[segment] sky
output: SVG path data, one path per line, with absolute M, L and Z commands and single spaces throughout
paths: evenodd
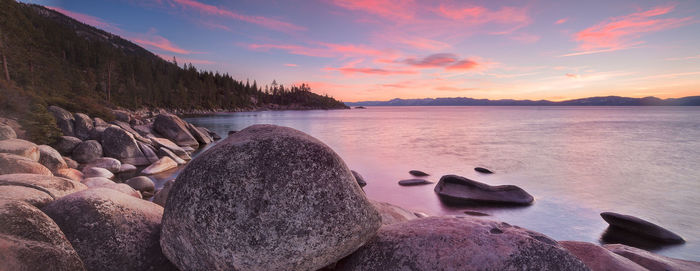
M 319 94 L 327 94 L 345 102 L 405 98 L 466 97 L 496 99 L 538 99 L 561 100 L 597 96 L 615 95 L 633 97 L 653 96 L 667 98 L 700 95 L 700 1 L 593 0 L 585 1 L 462 1 L 440 0 L 425 1 L 409 0 L 288 0 L 272 1 L 250 0 L 223 1 L 205 0 L 69 0 L 32 0 L 24 1 L 46 6 L 86 23 L 121 36 L 169 60 L 175 57 L 179 63 L 191 63 L 200 69 L 228 73 L 238 80 L 255 80 L 260 85 L 269 85 L 274 80 L 284 85 L 307 83 Z

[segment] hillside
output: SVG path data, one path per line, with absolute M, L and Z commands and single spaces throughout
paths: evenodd
M 614 96 L 608 96 L 604 97 L 594 97 L 561 101 L 535 100 L 520 100 L 504 99 L 500 100 L 478 99 L 460 97 L 450 98 L 401 99 L 398 98 L 387 101 L 377 101 L 345 102 L 350 106 L 700 106 L 700 96 L 694 96 L 679 98 L 660 99 L 655 97 L 634 98 Z
M 118 36 L 82 23 L 55 11 L 37 5 L 18 3 L 12 0 L 0 0 L 0 60 L 5 59 L 0 67 L 0 116 L 13 116 L 19 119 L 27 129 L 28 137 L 39 142 L 44 142 L 58 133 L 52 125 L 46 109 L 47 105 L 58 105 L 74 112 L 82 112 L 111 119 L 109 108 L 118 107 L 133 109 L 147 107 L 188 110 L 208 110 L 213 109 L 234 110 L 264 108 L 330 109 L 346 107 L 343 103 L 329 97 L 316 94 L 306 85 L 287 87 L 275 84 L 264 92 L 257 82 L 244 82 L 233 78 L 227 74 L 199 70 L 189 63 L 181 66 L 174 62 L 164 60 L 145 49 Z

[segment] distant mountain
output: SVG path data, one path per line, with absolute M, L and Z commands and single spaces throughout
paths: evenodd
M 351 102 L 344 102 L 349 106 L 700 106 L 700 96 L 693 96 L 678 98 L 661 99 L 654 97 L 634 98 L 615 96 L 607 96 L 603 97 L 594 97 L 561 101 L 556 102 L 545 100 L 521 100 L 503 99 L 499 100 L 477 99 L 463 97 L 445 98 L 404 99 L 397 98 L 387 101 L 373 101 Z

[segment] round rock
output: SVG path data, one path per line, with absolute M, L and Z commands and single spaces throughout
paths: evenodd
M 75 136 L 83 140 L 90 138 L 90 133 L 93 129 L 93 122 L 91 118 L 85 114 L 81 113 L 74 113 L 74 132 Z
M 57 141 L 55 145 L 53 147 L 63 155 L 69 155 L 73 152 L 72 151 L 83 141 L 78 138 L 70 136 L 61 136 Z
M 72 158 L 76 161 L 80 163 L 87 163 L 91 162 L 96 159 L 102 157 L 103 151 L 101 144 L 97 141 L 93 140 L 89 140 L 80 143 L 72 152 Z
M 68 167 L 65 161 L 58 151 L 51 147 L 47 145 L 38 146 L 40 154 L 39 162 L 50 170 L 55 173 L 60 169 L 66 168 Z
M 108 170 L 103 168 L 95 167 L 87 167 L 82 171 L 85 178 L 100 177 L 110 179 L 114 177 L 114 174 Z
M 52 173 L 49 169 L 37 162 L 27 157 L 4 153 L 0 153 L 0 175 L 4 174 L 21 173 L 29 173 L 45 175 L 52 175 Z
M 30 197 L 26 201 L 33 205 L 40 207 L 54 200 L 75 192 L 81 191 L 88 188 L 84 185 L 65 178 L 34 174 L 7 174 L 3 175 L 0 175 L 0 187 L 11 187 L 13 186 L 31 189 L 34 191 L 25 191 L 27 195 L 33 194 L 35 195 Z M 25 200 L 21 194 L 5 193 L 7 194 L 3 194 L 5 199 Z M 43 196 L 42 194 L 49 196 L 47 197 Z
M 161 245 L 166 256 L 181 270 L 200 269 L 259 270 L 316 270 L 335 262 L 353 252 L 373 236 L 381 224 L 380 216 L 367 199 L 342 159 L 326 145 L 314 138 L 294 129 L 270 125 L 253 125 L 231 136 L 192 160 L 180 174 L 169 193 L 163 219 Z
M 0 140 L 13 139 L 17 138 L 17 136 L 14 130 L 9 125 L 1 124 L 0 125 Z
M 5 140 L 0 140 L 0 153 L 6 153 L 13 154 L 25 157 L 30 159 L 34 161 L 39 161 L 40 154 L 39 149 L 37 145 L 31 142 L 25 140 L 19 139 L 7 139 Z
M 108 157 L 102 157 L 94 160 L 86 165 L 85 164 L 85 168 L 94 167 L 103 168 L 108 170 L 113 173 L 121 172 L 120 171 L 122 165 L 120 161 L 114 158 Z
M 123 163 L 127 163 L 139 166 L 140 165 L 146 165 L 150 164 L 149 160 L 144 155 L 138 146 L 137 143 L 132 134 L 114 125 L 111 125 L 106 129 L 102 135 L 102 143 L 104 148 L 105 156 L 113 157 L 119 160 Z
M 645 271 L 646 269 L 626 258 L 616 254 L 600 246 L 591 243 L 574 241 L 561 241 L 560 244 L 577 257 L 587 266 L 592 270 L 604 270 Z
M 145 176 L 139 176 L 128 179 L 125 183 L 134 189 L 138 191 L 145 197 L 146 197 L 146 195 L 152 196 L 155 190 L 155 185 L 151 179 Z

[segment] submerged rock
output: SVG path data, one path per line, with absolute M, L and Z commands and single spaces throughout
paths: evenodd
M 589 268 L 594 271 L 645 271 L 646 269 L 632 261 L 626 258 L 616 254 L 600 246 L 591 243 L 574 241 L 561 241 L 559 243 L 583 262 Z
M 505 204 L 528 205 L 532 203 L 534 199 L 531 195 L 519 187 L 512 185 L 508 185 L 492 186 L 455 175 L 445 175 L 440 180 L 434 189 L 442 201 L 446 203 L 460 205 L 464 204 L 485 203 Z
M 31 142 L 25 140 L 19 139 L 8 139 L 4 140 L 0 140 L 0 153 L 7 153 L 25 157 L 30 159 L 34 161 L 39 161 L 40 155 L 39 149 L 37 145 Z
M 419 185 L 432 184 L 433 182 L 423 179 L 407 179 L 403 180 L 400 180 L 398 183 L 399 185 L 404 186 L 412 186 Z
M 433 217 L 428 217 L 382 227 L 374 238 L 351 255 L 338 263 L 335 270 L 507 270 L 588 270 L 584 264 L 555 241 L 544 235 L 500 222 L 476 219 Z
M 351 172 L 353 175 L 356 181 L 360 187 L 363 187 L 367 185 L 367 184 L 362 175 L 361 175 L 357 172 L 353 170 L 351 170 Z
M 620 214 L 612 212 L 604 212 L 599 215 L 610 225 L 624 230 L 633 233 L 640 235 L 644 237 L 653 239 L 660 242 L 673 244 L 684 243 L 685 241 L 682 237 L 664 228 L 652 223 L 633 216 Z
M 634 262 L 643 267 L 649 270 L 658 270 L 681 271 L 689 271 L 700 270 L 700 262 L 682 260 L 654 254 L 648 251 L 620 244 L 610 244 L 602 246 L 605 248 Z
M 191 161 L 178 177 L 169 193 L 163 219 L 161 245 L 168 258 L 182 270 L 198 269 L 297 270 L 315 270 L 335 262 L 351 253 L 372 237 L 381 224 L 380 216 L 367 199 L 342 159 L 327 146 L 311 136 L 290 128 L 271 125 L 253 125 L 229 137 Z
M 478 172 L 487 174 L 491 174 L 494 173 L 490 170 L 482 167 L 475 167 L 474 170 Z
M 430 175 L 422 171 L 418 170 L 410 170 L 409 173 L 410 174 L 414 176 L 421 177 L 428 176 Z

